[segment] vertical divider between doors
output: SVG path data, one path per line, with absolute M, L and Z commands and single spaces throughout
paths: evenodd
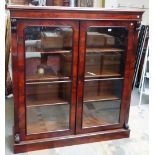
M 86 27 L 85 25 L 86 23 L 82 21 L 81 21 L 79 25 L 79 51 L 78 68 L 78 73 L 77 90 L 77 103 L 76 120 L 76 134 L 77 134 L 81 133 L 82 129 L 82 122 L 83 118 L 82 117 L 83 107 L 83 103 L 84 87 L 84 72 L 85 64 L 84 66 L 85 62 L 85 49 L 86 43 L 85 45 L 86 39 L 86 34 L 85 36 L 86 31 Z
M 70 105 L 75 107 L 71 107 L 70 113 L 71 111 L 70 119 L 71 123 L 70 121 L 71 125 L 70 123 L 71 127 L 72 130 L 73 128 L 73 131 L 72 131 L 75 135 L 76 133 L 76 116 L 77 100 L 77 81 L 78 77 L 77 79 L 78 73 L 78 59 L 79 51 L 78 53 L 79 41 L 79 22 L 73 22 L 75 23 L 71 25 L 73 26 L 74 25 L 73 29 L 74 31 L 73 46 L 72 65 L 72 72 L 73 70 L 72 75 L 73 75 L 72 80 L 73 78 L 72 84 L 73 92 L 71 92 L 71 95 L 73 95 L 72 98 L 71 104 L 72 103 L 74 104 Z M 74 116 L 74 118 L 71 117 Z
M 80 51 L 80 23 L 82 22 L 78 21 L 78 49 L 77 54 L 78 52 L 77 61 L 78 59 L 77 64 L 77 71 L 76 86 L 76 101 L 75 116 L 75 129 L 74 133 L 76 136 L 77 132 L 77 126 L 78 128 L 77 121 L 77 116 L 78 112 L 77 114 L 78 108 L 78 86 L 79 72 L 79 65 Z

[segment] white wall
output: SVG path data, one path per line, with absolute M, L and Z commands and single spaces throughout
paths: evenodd
M 149 24 L 149 0 L 117 0 L 118 6 L 124 6 L 125 7 L 138 9 L 146 11 L 145 12 L 143 15 L 142 25 L 143 24 Z M 142 9 L 143 8 L 145 9 Z
M 117 7 L 118 5 L 118 4 L 117 0 L 105 0 L 105 7 L 108 8 Z
M 117 4 L 118 3 L 124 6 L 135 7 L 141 7 L 142 9 L 143 5 L 148 8 L 149 6 L 149 0 L 117 0 Z
M 137 9 L 140 10 L 144 10 L 145 12 L 143 15 L 142 24 L 148 25 L 149 23 L 149 0 L 106 0 L 105 2 L 105 6 L 108 7 L 127 8 Z

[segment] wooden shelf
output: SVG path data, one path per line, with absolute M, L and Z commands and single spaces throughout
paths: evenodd
M 112 94 L 102 94 L 104 95 L 93 96 L 89 97 L 91 96 L 87 97 L 84 97 L 84 101 L 85 103 L 92 102 L 106 101 L 113 100 L 120 100 L 120 98 L 119 97 Z
M 104 52 L 102 53 L 107 52 L 116 52 L 116 53 L 124 51 L 124 49 L 116 48 L 86 48 L 86 52 L 89 53 L 90 52 L 91 53 L 92 52 L 97 53 L 101 53 Z
M 101 74 L 98 72 L 89 72 L 85 73 L 85 78 L 95 78 L 104 77 L 102 78 L 106 77 L 104 78 L 109 77 L 121 77 L 121 74 L 114 72 L 112 72 L 108 71 L 110 72 L 107 71 Z
M 29 108 L 34 107 L 48 106 L 55 105 L 60 105 L 69 104 L 69 102 L 68 102 L 64 99 L 58 99 L 60 98 L 56 99 L 51 98 L 53 99 L 39 100 L 38 100 L 31 96 L 32 97 L 27 97 L 26 100 L 27 98 L 26 103 L 28 104 L 25 106 Z
M 65 77 L 61 75 L 55 76 L 57 75 L 44 75 L 42 76 L 38 75 L 34 75 L 32 76 L 27 76 L 26 78 L 26 82 L 30 83 L 33 82 L 31 83 L 35 82 L 39 82 L 54 81 L 64 80 L 68 80 L 71 78 L 69 77 Z
M 60 54 L 67 53 L 71 53 L 72 50 L 64 49 L 54 49 L 44 50 L 40 48 L 29 47 L 25 49 L 26 53 L 41 53 L 54 54 Z

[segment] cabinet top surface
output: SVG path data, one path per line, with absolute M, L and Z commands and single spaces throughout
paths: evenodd
M 11 18 L 26 19 L 62 19 L 81 20 L 117 20 L 136 21 L 141 21 L 142 17 L 142 15 L 144 11 L 140 10 L 127 9 L 109 8 L 110 9 L 105 8 L 101 8 L 81 7 L 70 7 L 50 6 L 32 6 L 26 5 L 9 5 L 8 4 L 7 9 L 9 9 L 11 14 L 10 13 Z
M 58 11 L 83 11 L 87 12 L 91 11 L 94 12 L 94 10 L 97 14 L 97 12 L 108 13 L 113 13 L 111 12 L 116 13 L 138 13 L 142 14 L 144 12 L 143 10 L 139 10 L 123 8 L 119 9 L 121 8 L 101 8 L 85 7 L 69 7 L 53 6 L 37 6 L 21 5 L 9 5 L 6 7 L 10 10 L 24 10 L 22 9 L 27 10 L 43 10 Z

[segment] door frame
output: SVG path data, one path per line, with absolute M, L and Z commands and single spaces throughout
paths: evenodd
M 16 70 L 18 70 L 18 100 L 19 104 L 18 119 L 18 128 L 19 133 L 15 133 L 15 134 L 19 134 L 20 138 L 20 140 L 31 140 L 45 138 L 54 137 L 58 137 L 62 136 L 71 135 L 75 133 L 75 127 L 76 107 L 77 83 L 77 77 L 78 57 L 78 47 L 79 41 L 78 43 L 79 33 L 79 23 L 78 21 L 60 20 L 32 20 L 28 20 L 24 19 L 26 20 L 18 20 L 17 27 L 17 51 L 18 55 L 17 60 L 17 66 Z M 72 56 L 72 74 L 71 95 L 71 100 L 70 113 L 69 124 L 69 128 L 68 130 L 58 131 L 52 131 L 47 133 L 43 133 L 27 134 L 26 129 L 26 100 L 25 81 L 26 81 L 25 76 L 26 75 L 25 70 L 25 43 L 25 36 L 24 31 L 27 26 L 45 26 L 49 27 L 56 26 L 68 26 L 72 28 L 73 30 L 73 35 Z
M 128 116 L 130 103 L 130 99 L 132 87 L 132 78 L 134 69 L 135 59 L 135 53 L 133 44 L 134 38 L 135 24 L 132 23 L 134 22 L 124 21 L 81 21 L 80 24 L 80 34 L 79 53 L 80 57 L 79 58 L 78 69 L 79 67 L 78 74 L 78 83 L 77 100 L 77 104 L 76 123 L 76 133 L 79 134 L 86 133 L 95 132 L 113 129 L 124 128 L 125 128 L 125 126 L 128 121 Z M 123 88 L 121 101 L 120 118 L 119 123 L 111 125 L 105 126 L 100 126 L 88 128 L 82 128 L 83 116 L 83 106 L 84 86 L 84 77 L 85 65 L 86 37 L 87 29 L 92 26 L 101 27 L 123 27 L 128 29 L 128 42 L 126 54 L 124 64 L 124 75 Z

